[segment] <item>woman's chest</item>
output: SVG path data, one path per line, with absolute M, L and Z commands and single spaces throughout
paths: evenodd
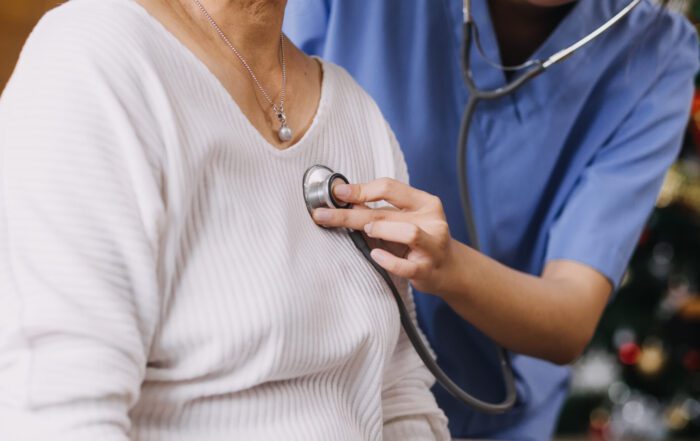
M 312 143 L 290 152 L 261 152 L 249 147 L 222 142 L 208 142 L 201 151 L 192 148 L 182 155 L 190 155 L 177 172 L 169 194 L 171 212 L 164 255 L 173 256 L 163 273 L 165 295 L 161 328 L 154 342 L 152 357 L 156 365 L 164 367 L 158 375 L 171 380 L 216 374 L 230 375 L 243 371 L 252 363 L 256 365 L 255 374 L 231 385 L 232 389 L 249 387 L 262 382 L 295 378 L 342 366 L 367 356 L 385 358 L 393 351 L 399 329 L 397 309 L 388 289 L 343 231 L 323 229 L 312 222 L 303 199 L 302 176 L 309 166 L 321 163 L 344 173 L 353 181 L 366 181 L 376 177 L 374 156 L 369 148 L 385 148 L 369 135 L 359 135 L 332 146 Z

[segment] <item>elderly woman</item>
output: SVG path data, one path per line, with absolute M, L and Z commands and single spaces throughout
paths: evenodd
M 342 232 L 319 228 L 307 214 L 300 181 L 307 166 L 321 162 L 360 182 L 386 176 L 406 181 L 406 168 L 394 136 L 374 103 L 341 68 L 303 55 L 281 34 L 284 0 L 74 0 L 46 14 L 28 41 L 0 105 L 0 439 L 68 441 L 379 440 L 440 440 L 448 438 L 445 419 L 429 390 L 433 381 L 400 328 L 397 308 L 385 284 Z M 402 292 L 410 303 L 405 281 Z

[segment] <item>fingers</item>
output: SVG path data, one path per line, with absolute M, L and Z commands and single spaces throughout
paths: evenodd
M 371 257 L 382 267 L 390 273 L 406 279 L 413 279 L 417 276 L 419 269 L 419 265 L 416 263 L 409 260 L 400 258 L 382 249 L 377 248 L 371 251 Z
M 405 245 L 412 249 L 420 249 L 432 254 L 434 247 L 432 237 L 418 226 L 412 223 L 392 221 L 376 221 L 365 225 L 364 230 L 369 237 L 397 243 Z
M 414 188 L 397 180 L 388 178 L 382 178 L 363 184 L 343 184 L 335 186 L 333 190 L 334 196 L 343 201 L 355 204 L 363 204 L 369 202 L 382 201 L 386 201 L 398 208 L 403 209 L 414 209 L 419 208 L 427 204 L 434 202 L 435 197 L 426 192 Z
M 344 228 L 348 228 L 356 230 L 363 230 L 365 225 L 371 222 L 390 219 L 395 221 L 401 213 L 394 210 L 386 209 L 369 209 L 366 207 L 355 206 L 358 208 L 348 209 L 331 209 L 319 208 L 313 211 L 313 219 L 319 224 L 327 227 Z

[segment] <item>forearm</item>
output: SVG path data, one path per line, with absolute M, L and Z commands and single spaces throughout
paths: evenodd
M 369 237 L 405 246 L 405 250 L 394 255 L 390 249 L 376 248 L 372 250 L 372 259 L 392 274 L 409 280 L 416 289 L 442 297 L 460 315 L 503 346 L 511 350 L 560 363 L 569 363 L 581 352 L 590 339 L 611 292 L 611 284 L 602 273 L 582 263 L 557 259 L 548 263 L 541 277 L 536 277 L 512 270 L 452 239 L 440 200 L 432 195 L 409 187 L 405 184 L 386 178 L 359 185 L 337 185 L 333 192 L 342 200 L 356 205 L 378 201 L 386 201 L 398 209 L 349 210 L 321 209 L 314 210 L 314 219 L 322 225 L 364 230 Z
M 555 267 L 548 267 L 540 278 L 514 270 L 454 240 L 452 246 L 452 266 L 439 295 L 461 316 L 501 345 L 513 351 L 549 360 L 561 364 L 570 362 L 578 356 L 590 339 L 607 300 L 600 295 L 600 283 L 608 283 L 600 276 L 591 278 L 590 274 L 571 275 L 570 271 L 560 271 Z M 585 269 L 595 274 L 594 269 Z

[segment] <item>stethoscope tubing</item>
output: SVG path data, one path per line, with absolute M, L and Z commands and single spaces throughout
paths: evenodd
M 501 87 L 491 90 L 483 90 L 478 88 L 475 83 L 470 66 L 471 42 L 473 23 L 468 21 L 464 26 L 464 42 L 462 50 L 462 62 L 461 66 L 463 78 L 469 92 L 468 100 L 461 121 L 457 149 L 457 160 L 460 195 L 461 202 L 467 227 L 467 232 L 473 248 L 481 250 L 479 238 L 477 232 L 473 213 L 467 173 L 468 136 L 476 107 L 481 101 L 498 99 L 510 94 L 544 72 L 546 69 L 543 63 L 538 61 L 532 67 L 512 81 Z
M 470 66 L 471 35 L 473 30 L 471 21 L 464 24 L 464 44 L 462 50 L 462 72 L 465 84 L 469 92 L 468 100 L 462 117 L 458 139 L 457 158 L 459 190 L 468 235 L 473 249 L 480 251 L 481 247 L 473 212 L 467 173 L 468 157 L 468 136 L 476 107 L 481 101 L 498 99 L 512 93 L 525 84 L 545 71 L 544 65 L 540 62 L 535 62 L 533 66 L 512 81 L 501 87 L 491 90 L 482 90 L 477 87 L 474 81 Z M 445 375 L 444 379 L 449 386 L 439 380 L 445 389 L 458 399 L 480 411 L 493 414 L 503 413 L 513 407 L 517 399 L 517 394 L 514 374 L 509 354 L 502 346 L 497 346 L 499 361 L 505 389 L 505 397 L 501 402 L 495 403 L 486 402 L 475 397 L 460 388 Z
M 492 404 L 481 400 L 471 395 L 459 387 L 437 364 L 416 326 L 399 292 L 387 271 L 376 263 L 371 256 L 371 250 L 361 231 L 349 230 L 348 233 L 353 243 L 384 280 L 390 289 L 397 305 L 401 324 L 406 334 L 421 360 L 442 387 L 457 399 L 464 403 L 485 413 L 497 414 L 505 412 L 513 406 L 516 400 L 515 383 L 509 357 L 501 355 L 501 369 L 506 380 L 506 399 L 501 403 Z

